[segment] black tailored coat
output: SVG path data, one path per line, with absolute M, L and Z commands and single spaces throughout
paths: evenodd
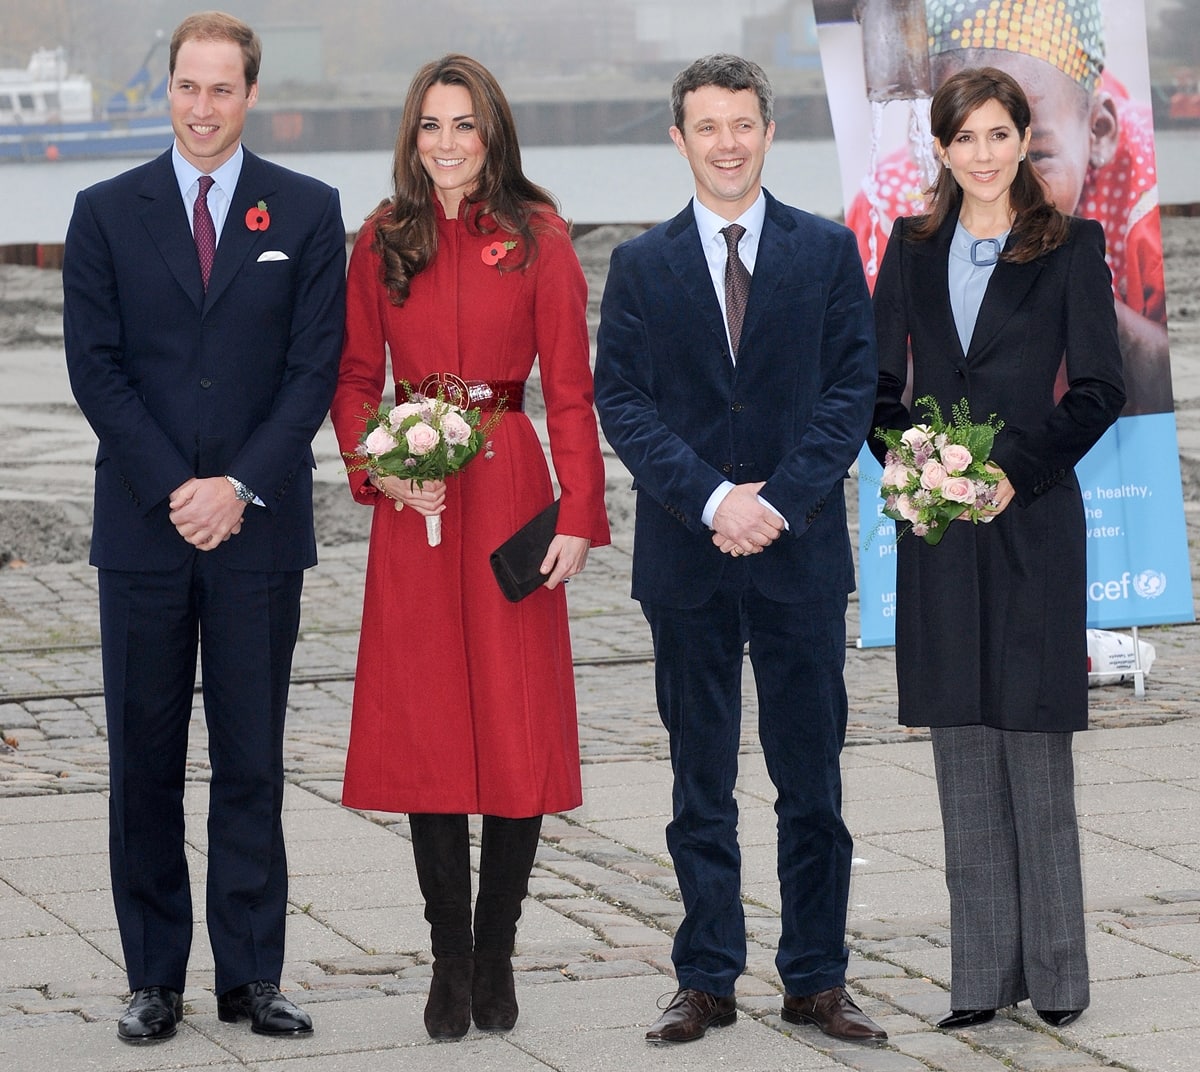
M 905 237 L 913 221 L 896 220 L 874 294 L 880 370 L 874 426 L 903 429 L 924 421 L 924 413 L 911 413 L 906 401 L 932 394 L 948 419 L 952 404 L 965 397 L 976 422 L 994 414 L 1005 422 L 991 455 L 1011 479 L 1017 497 L 991 524 L 952 523 L 940 545 L 931 547 L 909 533 L 898 542 L 896 648 L 900 722 L 915 726 L 985 725 L 999 729 L 1060 732 L 1084 729 L 1087 725 L 1085 520 L 1081 492 L 1073 468 L 1118 416 L 1125 399 L 1109 270 L 1104 261 L 1104 232 L 1096 222 L 1073 219 L 1065 244 L 1025 265 L 1000 260 L 989 282 L 967 352 L 963 354 L 949 301 L 947 257 L 958 216 L 955 212 L 932 240 L 917 242 Z M 1065 358 L 1069 388 L 1057 403 L 1054 399 L 1055 377 Z M 870 448 L 882 460 L 884 445 L 872 436 Z M 911 395 L 905 392 L 911 347 Z

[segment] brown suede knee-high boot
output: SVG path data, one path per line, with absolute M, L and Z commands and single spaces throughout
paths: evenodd
M 467 816 L 454 814 L 409 814 L 414 859 L 419 883 L 425 902 L 425 917 L 430 925 L 433 971 L 428 1000 L 424 1013 L 425 1026 L 431 1038 L 442 1040 L 462 1038 L 469 1029 L 471 1017 L 471 992 L 473 972 L 473 944 L 471 922 L 471 884 L 470 853 Z
M 511 958 L 515 941 L 516 929 L 538 845 L 542 816 L 521 819 L 511 819 L 484 815 L 479 884 L 474 916 L 475 936 L 475 966 L 472 990 L 472 1014 L 477 1027 L 489 1031 L 508 1031 L 514 1026 L 519 1012 L 516 998 Z

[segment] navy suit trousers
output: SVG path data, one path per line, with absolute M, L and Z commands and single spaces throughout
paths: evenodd
M 738 808 L 734 796 L 741 726 L 741 684 L 744 650 L 747 642 L 759 701 L 759 735 L 768 771 L 777 792 L 778 866 L 782 906 L 782 930 L 776 963 L 787 992 L 801 997 L 844 983 L 848 955 L 844 937 L 853 842 L 841 818 L 840 752 L 846 732 L 847 702 L 844 681 L 846 596 L 827 597 L 799 603 L 780 603 L 767 598 L 753 586 L 745 559 L 729 563 L 714 596 L 702 606 L 686 610 L 643 601 L 642 607 L 654 639 L 658 709 L 669 734 L 674 777 L 673 818 L 665 831 L 686 911 L 672 948 L 679 986 L 730 996 L 746 962 L 746 936 L 741 900 L 741 863 L 737 835 Z
M 282 740 L 293 649 L 298 632 L 303 571 L 258 573 L 224 568 L 211 554 L 196 552 L 177 570 L 158 572 L 99 571 L 99 595 L 111 777 L 110 854 L 114 898 L 131 990 L 159 984 L 183 992 L 192 935 L 192 904 L 185 852 L 184 793 L 188 740 L 199 644 L 211 770 L 208 829 L 207 923 L 215 961 L 217 994 L 257 979 L 278 982 L 282 968 L 287 890 L 287 869 L 281 821 L 283 786 Z

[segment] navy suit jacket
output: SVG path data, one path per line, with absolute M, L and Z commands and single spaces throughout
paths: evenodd
M 602 305 L 595 376 L 595 401 L 607 439 L 632 474 L 637 495 L 633 571 L 633 598 L 679 607 L 698 607 L 714 593 L 724 569 L 738 565 L 715 547 L 701 517 L 704 506 L 720 483 L 766 482 L 760 494 L 784 515 L 790 527 L 766 551 L 745 560 L 754 584 L 765 596 L 788 603 L 851 592 L 854 582 L 842 483 L 869 429 L 878 371 L 871 305 L 853 235 L 846 228 L 785 205 L 767 194 L 767 208 L 736 363 L 731 362 L 725 328 L 690 203 L 677 217 L 616 248 L 612 256 Z
M 221 234 L 207 292 L 203 288 L 195 245 L 169 152 L 78 194 L 64 254 L 64 328 L 67 363 L 75 398 L 99 438 L 91 562 L 114 570 L 164 570 L 179 567 L 194 550 L 170 525 L 169 494 L 192 477 L 236 476 L 259 496 L 265 506 L 247 505 L 241 532 L 211 552 L 230 568 L 266 571 L 306 569 L 317 561 L 312 519 L 312 438 L 323 420 L 335 388 L 344 320 L 345 236 L 337 190 L 247 153 Z M 271 219 L 267 230 L 251 231 L 244 220 L 247 209 L 265 201 Z

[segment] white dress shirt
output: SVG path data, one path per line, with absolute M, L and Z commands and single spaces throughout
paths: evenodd
M 729 334 L 725 292 L 725 272 L 728 255 L 728 245 L 721 231 L 733 222 L 746 229 L 738 245 L 739 258 L 752 276 L 755 268 L 759 243 L 765 220 L 765 197 L 761 189 L 754 203 L 735 220 L 726 220 L 710 210 L 694 197 L 692 204 L 703 251 L 708 264 L 714 289 L 725 323 L 730 359 L 736 363 Z M 736 485 L 724 480 L 711 494 L 700 516 L 705 525 L 711 528 L 718 506 Z M 758 496 L 760 503 L 781 517 L 778 510 L 762 497 Z

